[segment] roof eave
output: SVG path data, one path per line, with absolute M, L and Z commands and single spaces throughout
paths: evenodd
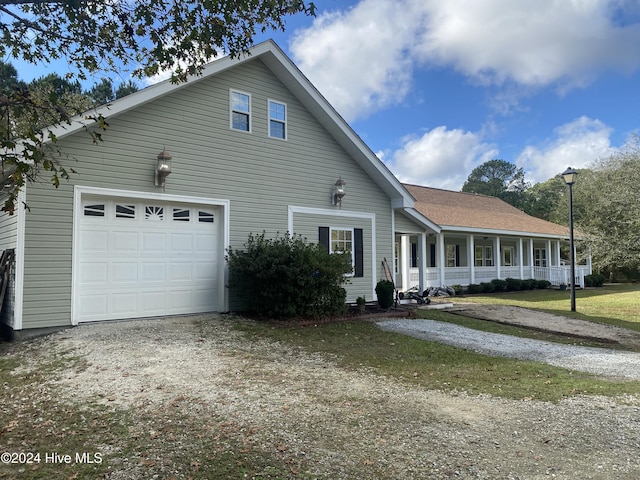
M 569 240 L 569 235 L 534 232 L 518 231 L 499 229 L 490 229 L 475 227 L 469 227 L 445 225 L 441 225 L 442 230 L 444 233 L 451 232 L 473 234 L 505 236 L 514 236 L 532 238 L 539 238 L 563 240 Z

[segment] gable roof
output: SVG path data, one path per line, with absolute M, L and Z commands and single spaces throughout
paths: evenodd
M 568 238 L 569 234 L 568 228 L 529 215 L 496 197 L 461 192 L 457 192 L 415 185 L 405 184 L 405 186 L 415 199 L 414 208 L 446 231 L 452 231 L 518 235 L 534 237 L 549 237 L 563 239 Z
M 267 40 L 251 48 L 248 54 L 243 55 L 239 58 L 223 57 L 207 64 L 200 76 L 192 77 L 186 82 L 175 84 L 168 80 L 156 84 L 117 100 L 108 105 L 97 108 L 92 114 L 101 114 L 106 118 L 115 116 L 166 95 L 244 63 L 259 58 L 272 72 L 294 95 L 373 180 L 391 199 L 393 208 L 413 208 L 413 198 L 399 181 L 384 164 L 353 130 L 273 40 Z M 92 126 L 92 122 L 86 120 L 83 115 L 74 119 L 70 125 L 55 126 L 48 129 L 58 138 L 62 138 L 78 131 Z

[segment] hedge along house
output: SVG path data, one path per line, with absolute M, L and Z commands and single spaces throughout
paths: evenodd
M 56 189 L 46 183 L 30 183 L 20 193 L 20 205 L 15 215 L 0 217 L 0 250 L 15 250 L 15 262 L 3 306 L 3 323 L 13 332 L 31 329 L 59 328 L 94 321 L 233 310 L 241 308 L 227 292 L 225 252 L 228 247 L 242 248 L 250 233 L 273 236 L 290 232 L 327 245 L 331 251 L 351 251 L 355 273 L 347 286 L 349 302 L 361 296 L 374 300 L 376 283 L 382 276 L 380 265 L 383 258 L 393 259 L 395 218 L 402 211 L 402 223 L 422 232 L 433 225 L 413 208 L 414 199 L 272 40 L 252 47 L 251 54 L 236 60 L 226 57 L 208 64 L 202 75 L 182 84 L 158 83 L 99 109 L 109 123 L 103 142 L 94 145 L 86 134 L 87 123 L 80 117 L 70 125 L 53 128 L 60 149 L 78 162 L 64 160 L 78 172 Z
M 437 228 L 426 232 L 410 231 L 411 225 L 405 226 L 404 231 L 396 232 L 396 283 L 404 289 L 417 285 L 422 289 L 429 286 L 477 284 L 505 278 L 549 280 L 552 285 L 569 284 L 571 280 L 570 267 L 561 260 L 561 245 L 565 245 L 569 237 L 568 228 L 529 215 L 496 197 L 450 191 L 408 184 L 404 185 L 416 200 L 414 208 L 428 218 Z M 584 276 L 593 273 L 589 256 L 586 265 L 576 266 L 576 284 L 584 289 Z

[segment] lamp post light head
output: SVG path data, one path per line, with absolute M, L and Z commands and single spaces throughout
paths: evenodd
M 578 172 L 571 167 L 569 167 L 561 174 L 563 178 L 565 183 L 568 185 L 572 185 L 576 183 Z

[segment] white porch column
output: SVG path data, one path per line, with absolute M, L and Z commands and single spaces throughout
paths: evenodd
M 555 242 L 555 264 L 556 266 L 560 266 L 561 265 L 560 246 L 560 242 L 559 240 Z
M 426 241 L 427 237 L 426 233 L 422 233 L 418 235 L 418 257 L 419 279 L 419 291 L 423 292 L 426 287 L 427 283 L 426 275 L 427 263 L 427 245 Z
M 534 242 L 532 238 L 528 240 L 528 247 L 529 260 L 528 262 L 530 270 L 530 278 L 535 278 L 534 252 Z
M 552 241 L 548 240 L 546 242 L 546 267 L 550 267 L 552 258 L 551 255 L 551 242 Z
M 438 266 L 440 274 L 439 277 L 439 286 L 446 285 L 446 260 L 445 249 L 444 234 L 441 233 L 436 236 L 438 255 Z
M 500 279 L 501 277 L 501 256 L 500 245 L 501 245 L 499 236 L 495 236 L 494 246 L 495 244 L 494 251 L 494 263 L 496 267 L 496 278 Z
M 523 243 L 522 238 L 519 238 L 517 243 L 516 246 L 516 257 L 517 257 L 520 269 L 520 279 L 524 279 L 524 262 L 523 247 Z
M 400 265 L 399 271 L 402 279 L 402 283 L 399 287 L 398 285 L 397 288 L 402 291 L 409 289 L 410 277 L 410 265 L 411 257 L 410 244 L 408 235 L 402 235 L 401 237 L 399 261 Z
M 467 256 L 468 260 L 468 264 L 470 269 L 470 284 L 475 284 L 475 252 L 474 235 L 470 234 L 468 237 L 467 245 L 468 243 L 468 252 Z
M 592 247 L 588 246 L 587 258 L 586 259 L 587 270 L 587 274 L 591 275 L 593 273 L 592 270 L 592 265 L 591 248 Z

